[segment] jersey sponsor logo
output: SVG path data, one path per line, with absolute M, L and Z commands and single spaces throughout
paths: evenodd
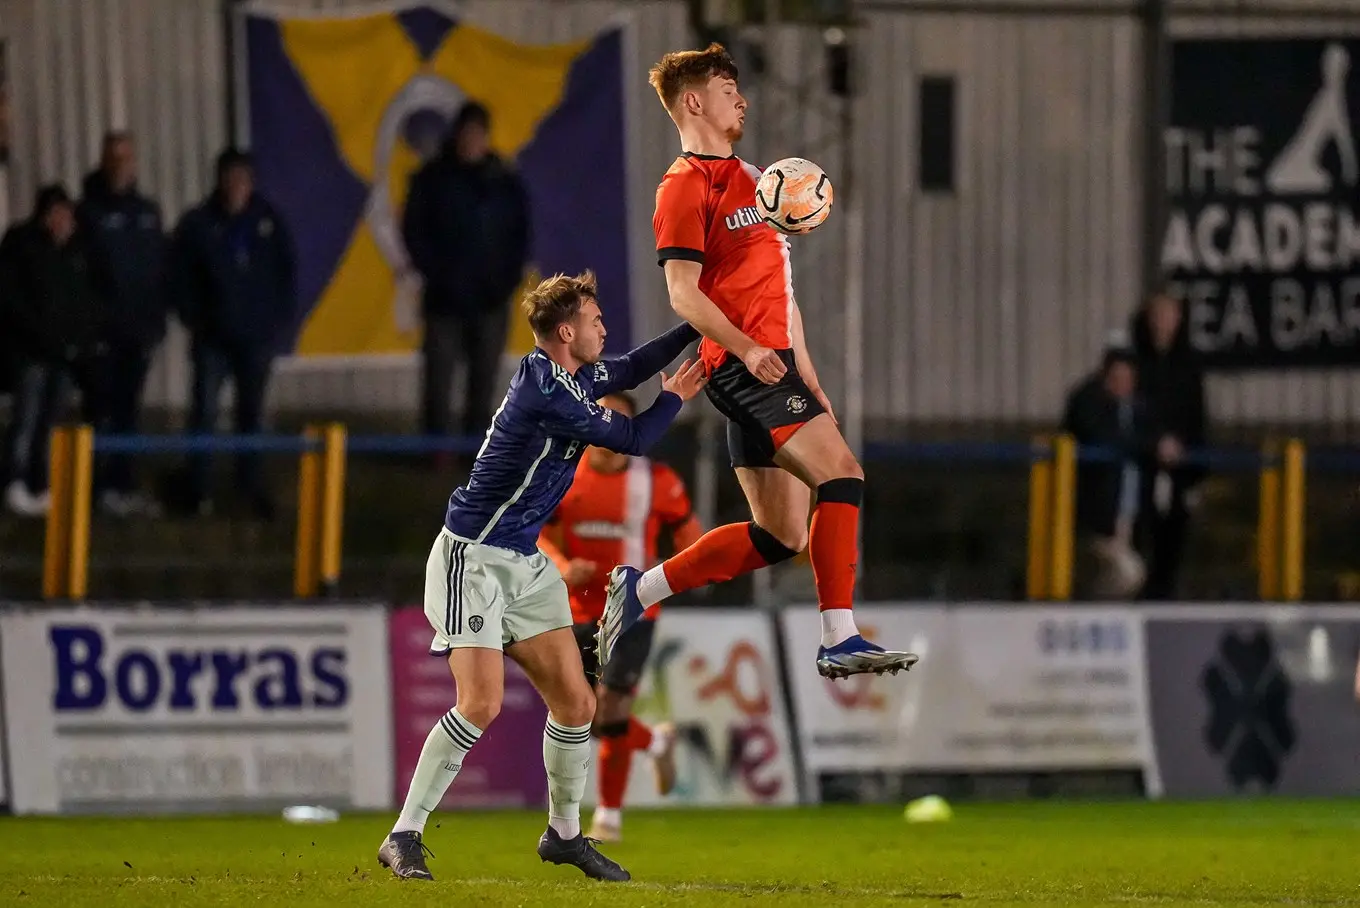
M 603 521 L 586 521 L 574 525 L 571 530 L 578 538 L 587 539 L 620 540 L 626 539 L 629 534 L 629 529 L 625 524 Z
M 755 206 L 747 206 L 738 209 L 735 213 L 726 217 L 725 224 L 729 232 L 760 225 L 764 221 Z

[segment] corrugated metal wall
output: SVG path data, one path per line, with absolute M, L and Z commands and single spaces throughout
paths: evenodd
M 8 40 L 15 106 L 11 180 L 19 209 L 26 208 L 31 190 L 41 182 L 58 179 L 75 189 L 98 156 L 101 137 L 108 128 L 131 128 L 139 137 L 143 178 L 170 211 L 177 211 L 203 192 L 210 157 L 225 142 L 225 66 L 220 9 L 213 3 L 167 3 L 156 0 L 5 0 L 0 26 Z
M 871 386 L 884 393 L 890 414 L 933 419 L 1047 418 L 1059 412 L 1065 385 L 1088 369 L 1108 329 L 1124 319 L 1137 294 L 1139 260 L 1136 98 L 1139 84 L 1135 25 L 1128 19 L 1109 17 L 994 17 L 872 12 L 864 52 L 869 85 L 860 112 L 864 130 L 860 144 L 868 183 L 868 295 L 882 311 L 866 350 Z M 917 185 L 917 79 L 923 75 L 950 75 L 958 81 L 957 188 L 951 195 L 923 193 Z
M 62 179 L 73 191 L 97 159 L 102 134 L 111 127 L 131 128 L 138 137 L 143 187 L 160 201 L 171 219 L 210 190 L 212 157 L 228 141 L 227 104 L 226 18 L 217 0 L 0 0 L 0 38 L 8 38 L 14 99 L 12 168 L 9 177 L 11 212 L 18 216 L 30 208 L 34 189 L 43 182 Z M 639 72 L 628 100 L 635 110 L 633 197 L 632 238 L 650 249 L 652 200 L 656 181 L 674 156 L 674 132 L 644 81 L 646 64 L 687 37 L 684 3 L 665 0 L 637 3 L 596 0 L 545 3 L 541 0 L 475 0 L 448 5 L 467 20 L 517 40 L 543 42 L 574 40 L 598 30 L 631 7 Z M 358 407 L 384 411 L 415 410 L 417 381 L 413 361 L 398 361 L 344 370 L 299 359 L 282 365 L 270 396 L 275 407 Z M 182 408 L 188 398 L 187 344 L 182 332 L 174 331 L 164 348 L 149 383 L 148 403 Z M 671 322 L 658 269 L 643 267 L 639 284 L 654 302 L 646 309 L 639 329 L 654 332 Z M 296 0 L 275 5 L 300 12 L 345 11 L 375 7 L 371 0 Z
M 886 415 L 933 419 L 1045 418 L 1058 412 L 1066 387 L 1092 364 L 1109 330 L 1126 326 L 1139 290 L 1141 177 L 1138 144 L 1141 67 L 1138 28 L 1132 16 L 1091 14 L 1097 4 L 1127 11 L 1127 3 L 1085 4 L 1083 16 L 1053 16 L 1054 3 L 1034 0 L 1045 14 L 993 16 L 921 13 L 922 3 L 873 2 L 865 56 L 869 74 L 859 143 L 869 178 L 867 287 L 871 301 L 890 301 L 871 323 L 865 354 L 869 387 L 886 396 Z M 1354 422 L 1360 415 L 1360 373 L 1353 369 L 1214 376 L 1208 386 L 1212 413 L 1222 423 L 1317 421 Z M 1200 2 L 1177 3 L 1172 34 L 1266 35 L 1360 32 L 1360 7 L 1331 0 L 1231 0 Z M 923 74 L 955 75 L 959 83 L 960 188 L 952 197 L 922 194 L 915 185 L 916 78 Z M 1313 15 L 1280 17 L 1283 8 Z
M 913 419 L 975 420 L 1052 419 L 1069 385 L 1092 366 L 1110 330 L 1126 327 L 1139 294 L 1141 166 L 1139 149 L 1141 69 L 1138 27 L 1129 2 L 1014 0 L 1003 13 L 968 14 L 966 1 L 870 0 L 861 50 L 866 95 L 856 104 L 858 169 L 866 181 L 865 288 L 869 305 L 864 360 L 868 415 Z M 1320 421 L 1351 423 L 1360 417 L 1360 370 L 1215 375 L 1208 386 L 1212 414 L 1221 423 Z M 1360 32 L 1360 5 L 1328 0 L 1190 0 L 1174 4 L 1173 34 L 1331 34 Z M 950 195 L 922 193 L 916 183 L 917 81 L 923 75 L 952 75 L 958 83 L 958 188 Z M 1017 13 L 1027 4 L 1036 7 L 1033 15 Z M 823 284 L 840 280 L 822 271 Z M 1059 16 L 1061 5 L 1078 12 Z
M 858 45 L 865 90 L 855 105 L 854 159 L 864 206 L 865 377 L 867 416 L 914 419 L 1043 419 L 1056 415 L 1065 388 L 1091 364 L 1108 330 L 1125 324 L 1137 295 L 1139 258 L 1138 33 L 1126 3 L 1109 0 L 1107 12 L 1082 2 L 1083 15 L 1056 15 L 1053 0 L 1036 0 L 1035 15 L 955 13 L 967 4 L 941 0 L 938 12 L 923 3 L 869 0 Z M 225 22 L 218 2 L 178 0 L 0 0 L 0 37 L 8 37 L 14 106 L 11 212 L 25 211 L 37 183 L 59 177 L 74 188 L 97 154 L 100 135 L 110 126 L 127 126 L 139 135 L 145 184 L 172 217 L 207 190 L 211 157 L 227 138 Z M 677 149 L 673 131 L 644 82 L 646 65 L 667 49 L 690 43 L 682 0 L 470 0 L 455 5 L 463 17 L 514 39 L 560 41 L 595 32 L 626 7 L 636 7 L 636 75 L 628 97 L 635 117 L 632 227 L 645 303 L 641 327 L 651 332 L 670 322 L 658 269 L 649 266 L 652 188 Z M 767 37 L 774 77 L 750 92 L 755 106 L 743 154 L 760 163 L 792 153 L 814 157 L 835 177 L 842 168 L 837 102 L 823 88 L 819 34 L 786 26 Z M 1347 372 L 1214 379 L 1213 412 L 1222 421 L 1355 420 L 1360 402 L 1360 379 Z M 846 278 L 844 217 L 797 243 L 795 277 L 826 384 L 837 392 L 849 364 L 843 339 L 826 327 L 840 324 Z M 274 404 L 407 409 L 415 404 L 415 371 L 409 364 L 341 374 L 303 362 L 282 369 Z M 1259 18 L 1252 11 L 1285 8 L 1279 0 L 1211 0 L 1178 4 L 1177 34 L 1360 30 L 1360 10 L 1333 0 L 1294 0 L 1300 19 Z M 950 195 L 922 194 L 916 185 L 917 78 L 953 74 L 958 84 L 958 191 Z M 187 386 L 183 339 L 175 337 L 155 373 L 153 399 L 178 405 Z M 298 0 L 293 9 L 351 11 L 366 0 Z
M 75 193 L 98 157 L 102 135 L 110 128 L 131 129 L 138 137 L 142 185 L 159 200 L 170 218 L 204 195 L 210 182 L 211 159 L 227 140 L 225 108 L 227 71 L 221 9 L 215 2 L 167 2 L 163 0 L 0 0 L 0 37 L 7 38 L 12 86 L 10 213 L 18 217 L 28 213 L 36 186 L 59 180 Z M 149 383 L 150 402 L 180 405 L 188 398 L 187 342 L 176 327 L 164 348 Z

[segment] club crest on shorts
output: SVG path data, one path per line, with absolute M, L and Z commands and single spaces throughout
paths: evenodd
M 474 615 L 469 618 L 468 624 L 473 633 L 478 633 L 482 630 L 484 623 L 482 616 L 478 615 Z
M 803 412 L 807 409 L 808 403 L 806 399 L 799 395 L 792 395 L 787 400 L 786 404 L 788 409 L 791 413 L 798 414 Z

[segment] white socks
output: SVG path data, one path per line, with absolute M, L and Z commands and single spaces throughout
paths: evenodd
M 460 715 L 455 707 L 444 715 L 430 733 L 423 747 L 400 816 L 392 832 L 423 831 L 429 815 L 437 806 L 461 768 L 464 757 L 481 736 L 482 731 Z
M 666 578 L 662 565 L 658 565 L 644 572 L 637 585 L 637 594 L 642 606 L 646 608 L 671 596 L 673 592 Z
M 599 825 L 611 829 L 617 830 L 621 828 L 622 818 L 622 813 L 621 808 L 613 808 L 597 806 L 594 811 L 594 822 Z
M 426 739 L 401 812 L 392 832 L 423 831 L 430 813 L 436 808 L 461 768 L 465 756 L 481 736 L 482 731 L 460 715 L 455 707 L 445 714 Z M 562 726 L 549 717 L 544 731 L 543 754 L 549 789 L 549 825 L 565 840 L 580 835 L 580 803 L 584 795 L 591 752 L 590 724 L 574 728 Z
M 826 647 L 832 647 L 859 633 L 855 623 L 852 610 L 841 608 L 824 610 L 820 612 L 821 627 L 821 646 Z
M 673 727 L 664 723 L 659 727 L 652 727 L 653 735 L 651 743 L 645 752 L 654 759 L 666 750 L 675 734 Z
M 567 727 L 559 724 L 549 715 L 545 728 L 543 743 L 543 754 L 549 789 L 549 825 L 564 839 L 572 839 L 581 834 L 580 819 L 580 804 L 585 791 L 588 767 L 591 757 L 590 723 L 579 727 Z

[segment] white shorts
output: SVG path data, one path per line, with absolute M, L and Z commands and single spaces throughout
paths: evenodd
M 539 551 L 527 556 L 506 549 L 460 540 L 446 528 L 439 533 L 428 559 L 423 608 L 435 633 L 430 648 L 431 654 L 445 655 L 454 648 L 476 647 L 500 650 L 517 641 L 572 624 L 567 588 L 555 564 Z

